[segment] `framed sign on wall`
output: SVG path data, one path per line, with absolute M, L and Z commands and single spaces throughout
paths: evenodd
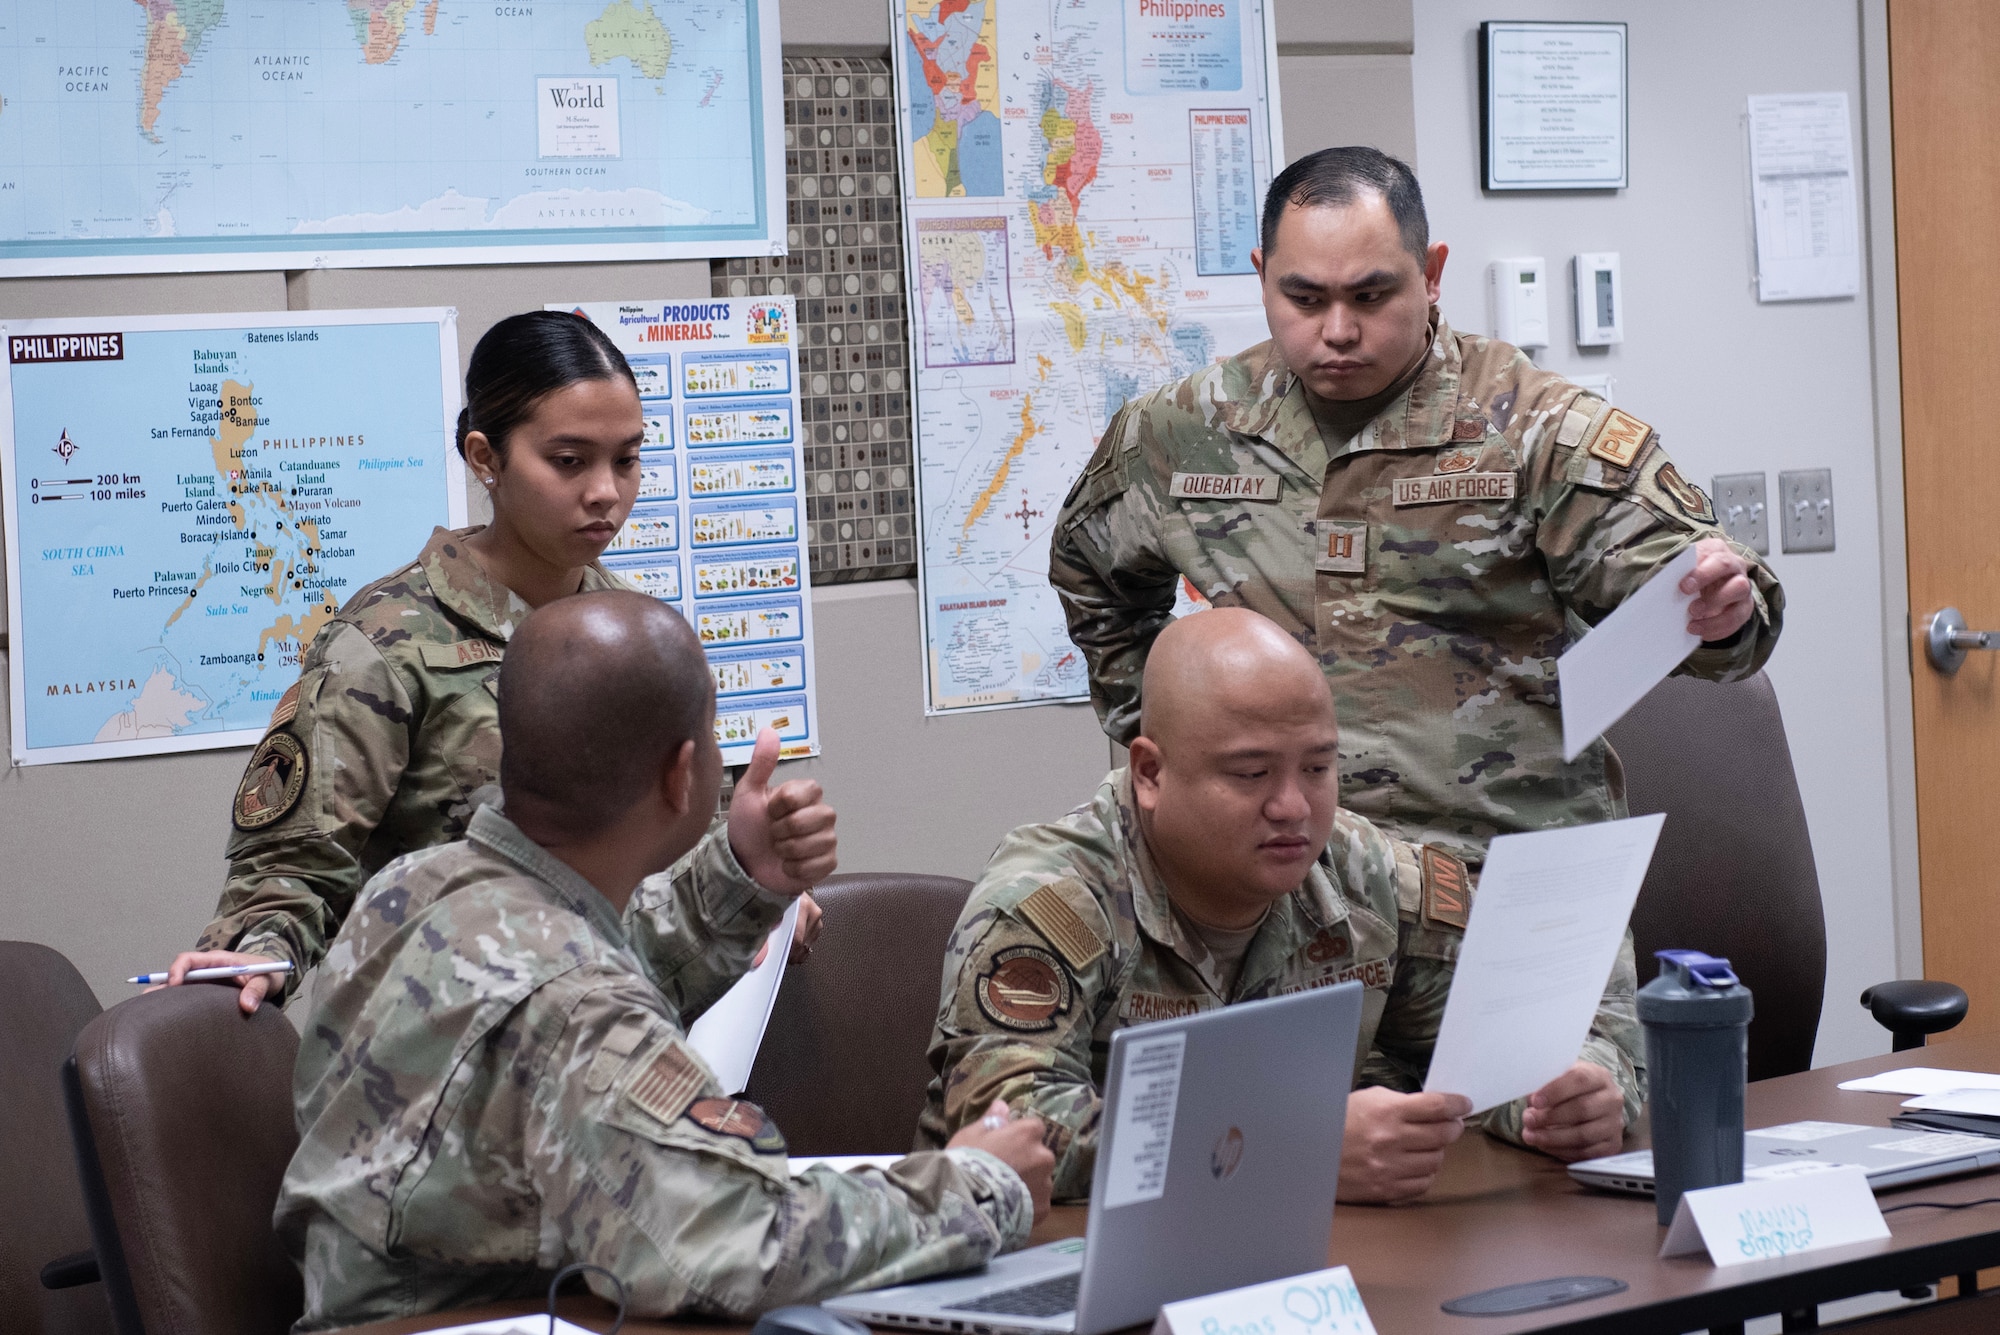
M 1628 185 L 1628 26 L 1621 22 L 1584 23 L 1486 20 L 1479 27 L 1482 185 L 1486 191 L 1620 189 Z

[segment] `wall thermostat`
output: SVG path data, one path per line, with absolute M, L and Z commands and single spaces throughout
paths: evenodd
M 1577 254 L 1572 261 L 1576 320 L 1576 341 L 1579 346 L 1606 345 L 1623 342 L 1623 310 L 1619 255 L 1614 252 Z
M 1547 347 L 1549 342 L 1549 321 L 1545 262 L 1540 256 L 1493 260 L 1488 264 L 1487 275 L 1489 328 L 1493 337 L 1521 348 Z

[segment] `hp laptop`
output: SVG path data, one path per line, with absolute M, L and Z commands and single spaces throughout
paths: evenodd
M 974 1335 L 1097 1335 L 1152 1320 L 1161 1304 L 1324 1268 L 1328 1251 L 1347 1096 L 1352 1078 L 1363 993 L 1357 982 L 1126 1028 L 1113 1035 L 1085 1239 L 1068 1239 L 997 1258 L 978 1273 L 832 1298 L 823 1307 L 866 1323 Z
M 1877 1127 L 1832 1122 L 1802 1121 L 1750 1131 L 1745 1136 L 1744 1179 L 1755 1180 L 1845 1165 L 1862 1166 L 1873 1189 L 1878 1190 L 2000 1166 L 2000 1140 L 1970 1134 Z M 1655 1186 L 1652 1153 L 1649 1149 L 1570 1164 L 1569 1173 L 1585 1185 L 1652 1196 Z

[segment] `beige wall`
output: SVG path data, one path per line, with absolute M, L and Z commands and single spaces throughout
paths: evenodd
M 976 873 L 998 838 L 1015 824 L 1055 814 L 1085 797 L 1109 764 L 1109 747 L 1087 706 L 1054 706 L 941 719 L 922 716 L 916 595 L 910 580 L 833 587 L 815 594 L 825 755 L 789 768 L 819 775 L 840 811 L 844 868 Z M 128 995 L 123 976 L 163 964 L 206 923 L 219 888 L 229 800 L 245 753 L 229 751 L 0 771 L 0 938 L 40 940 L 70 955 L 107 1004 Z M 0 318 L 435 305 L 458 307 L 461 358 L 496 318 L 551 301 L 698 296 L 709 290 L 705 263 L 413 269 L 0 281 Z M 1411 14 L 1408 0 L 1288 0 L 1280 5 L 1282 107 L 1290 155 L 1339 142 L 1368 142 L 1408 156 L 1415 152 L 1415 126 L 1410 91 Z M 885 51 L 890 35 L 887 0 L 785 0 L 788 50 Z

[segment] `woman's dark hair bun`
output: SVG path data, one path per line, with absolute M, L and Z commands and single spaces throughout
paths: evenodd
M 457 422 L 456 445 L 463 457 L 469 432 L 481 431 L 504 458 L 508 436 L 530 416 L 543 396 L 581 381 L 619 379 L 637 385 L 624 355 L 596 325 L 579 314 L 557 311 L 534 311 L 510 316 L 493 325 L 481 338 L 473 351 L 465 381 L 465 405 Z

